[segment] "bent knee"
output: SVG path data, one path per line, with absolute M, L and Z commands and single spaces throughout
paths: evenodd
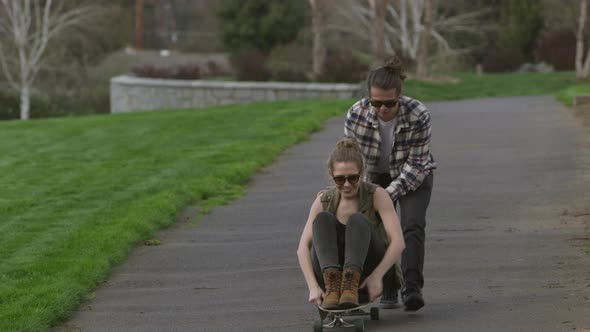
M 335 221 L 337 220 L 334 214 L 331 213 L 326 211 L 322 211 L 318 213 L 313 222 L 315 224 L 318 222 L 322 222 Z
M 348 222 L 347 221 L 347 226 L 353 226 L 353 225 L 361 227 L 369 227 L 369 223 L 368 220 L 365 215 L 359 212 L 356 212 L 350 216 Z

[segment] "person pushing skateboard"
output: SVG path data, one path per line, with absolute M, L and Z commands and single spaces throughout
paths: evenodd
M 344 127 L 344 136 L 358 143 L 366 164 L 366 172 L 364 180 L 378 185 L 385 190 L 393 202 L 399 204 L 401 223 L 406 247 L 402 255 L 402 267 L 404 286 L 401 291 L 402 300 L 407 311 L 417 311 L 425 305 L 422 290 L 424 284 L 423 269 L 424 264 L 426 213 L 430 200 L 433 184 L 433 174 L 436 164 L 430 151 L 431 131 L 430 115 L 425 105 L 413 98 L 403 95 L 403 82 L 406 78 L 401 60 L 393 56 L 385 65 L 369 72 L 367 79 L 368 96 L 355 103 L 348 111 Z M 385 280 L 385 287 L 381 301 L 381 308 L 395 308 L 398 302 L 398 290 L 394 285 L 399 283 L 395 280 Z M 394 278 L 396 274 L 391 270 L 389 278 Z

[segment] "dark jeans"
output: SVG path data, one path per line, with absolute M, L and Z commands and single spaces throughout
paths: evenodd
M 341 269 L 350 267 L 361 270 L 361 282 L 374 270 L 383 258 L 385 251 L 385 245 L 372 228 L 364 215 L 360 213 L 356 213 L 351 216 L 345 225 L 341 224 L 333 214 L 328 212 L 320 212 L 315 219 L 313 223 L 312 256 L 312 262 L 316 278 L 321 287 L 324 288 L 322 273 L 325 269 L 334 267 Z
M 405 244 L 405 249 L 402 254 L 402 264 L 401 264 L 405 285 L 423 288 L 424 282 L 423 271 L 425 251 L 425 239 L 426 213 L 430 200 L 433 184 L 433 173 L 431 172 L 424 180 L 422 184 L 414 191 L 411 191 L 398 199 L 400 215 L 400 220 L 404 236 Z M 381 174 L 375 183 L 382 187 L 386 188 L 392 181 L 391 177 L 387 174 Z

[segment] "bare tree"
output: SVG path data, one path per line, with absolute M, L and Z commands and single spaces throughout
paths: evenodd
M 144 19 L 143 0 L 136 0 L 135 5 L 135 23 L 136 45 L 136 49 L 143 49 L 144 43 Z
M 431 33 L 432 35 L 432 28 L 433 6 L 433 0 L 426 0 L 425 5 L 423 24 L 424 22 L 424 28 L 421 34 L 421 42 L 417 61 L 417 65 L 416 74 L 418 78 L 426 78 L 428 75 L 428 66 L 427 59 Z
M 3 71 L 11 87 L 20 92 L 20 118 L 24 120 L 29 119 L 30 107 L 30 97 L 32 85 L 41 66 L 44 53 L 50 40 L 66 28 L 80 22 L 84 18 L 89 16 L 93 11 L 94 7 L 86 6 L 73 9 L 63 12 L 60 5 L 52 9 L 52 0 L 47 0 L 43 3 L 37 0 L 1 0 L 3 15 L 0 20 L 0 62 Z
M 312 62 L 312 80 L 318 80 L 324 72 L 325 63 L 327 52 L 326 46 L 324 41 L 325 25 L 325 14 L 323 2 L 326 0 L 309 0 L 312 16 L 312 29 L 313 39 Z
M 388 32 L 393 38 L 397 38 L 401 49 L 405 56 L 416 61 L 420 38 L 423 28 L 421 20 L 424 6 L 424 0 L 416 0 L 408 2 L 407 0 L 400 0 L 399 4 L 399 8 L 396 9 L 395 6 L 389 6 L 389 12 L 391 13 L 394 22 L 388 28 Z
M 590 48 L 587 52 L 585 57 L 584 54 L 584 32 L 587 15 L 587 0 L 580 0 L 580 7 L 578 23 L 578 27 L 576 37 L 576 55 L 575 59 L 576 77 L 580 80 L 587 80 L 590 68 Z
M 385 25 L 387 5 L 387 0 L 369 0 L 369 3 L 374 13 L 374 29 L 375 37 L 373 43 L 373 66 L 377 67 L 378 66 L 383 65 L 385 58 Z
M 173 1 L 167 0 L 160 0 L 155 2 L 155 16 L 157 24 L 157 34 L 159 38 L 161 44 L 164 48 L 172 50 L 176 48 L 176 44 L 178 40 L 178 36 L 176 20 L 174 10 Z
M 393 54 L 397 51 L 404 57 L 414 61 L 418 60 L 418 52 L 421 46 L 420 40 L 425 27 L 424 17 L 425 5 L 425 0 L 386 0 L 385 32 L 385 54 Z M 464 50 L 452 49 L 445 37 L 458 32 L 479 35 L 483 33 L 485 29 L 479 23 L 479 19 L 489 12 L 489 9 L 485 8 L 480 10 L 452 15 L 433 15 L 430 35 L 436 47 L 448 55 L 464 52 Z M 331 12 L 340 17 L 340 22 L 336 21 L 327 27 L 329 31 L 345 33 L 360 39 L 370 39 L 374 34 L 374 27 L 375 13 L 372 9 L 371 1 L 355 0 L 340 0 L 341 5 L 335 8 Z M 341 21 L 354 22 L 354 24 L 343 24 Z

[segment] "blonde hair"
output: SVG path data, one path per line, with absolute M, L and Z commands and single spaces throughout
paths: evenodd
M 333 169 L 334 163 L 339 162 L 351 162 L 355 163 L 358 167 L 361 175 L 364 170 L 364 165 L 363 156 L 360 147 L 357 142 L 351 139 L 343 139 L 338 141 L 335 148 L 331 153 L 328 159 L 327 164 L 330 175 L 334 174 L 333 173 Z

